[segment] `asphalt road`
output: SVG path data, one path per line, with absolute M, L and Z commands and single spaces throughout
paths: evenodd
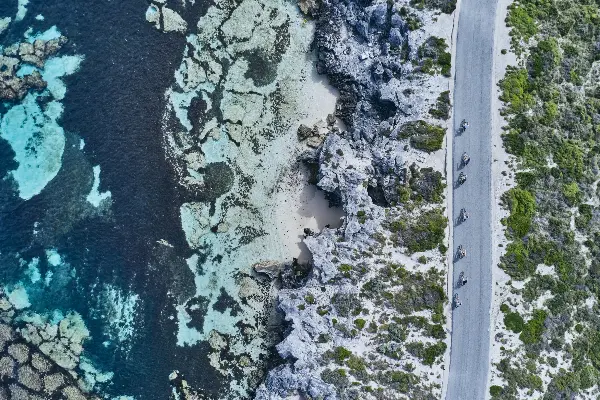
M 491 156 L 492 110 L 494 29 L 497 0 L 461 0 L 455 58 L 454 126 L 453 155 L 453 173 L 455 182 L 461 170 L 467 174 L 467 182 L 453 191 L 453 205 L 454 227 L 453 233 L 454 253 L 460 243 L 467 249 L 467 256 L 454 262 L 453 292 L 458 293 L 462 305 L 453 311 L 450 365 L 446 400 L 476 400 L 485 399 L 488 375 L 490 332 L 490 308 L 492 292 L 492 241 L 491 208 L 492 201 L 491 184 Z M 470 217 L 466 222 L 456 225 L 460 211 L 464 206 Z M 458 289 L 456 284 L 461 270 L 468 278 L 468 284 Z M 459 136 L 456 132 L 463 118 L 469 121 L 470 127 Z M 471 158 L 470 163 L 461 169 L 460 164 L 463 152 L 467 152 Z

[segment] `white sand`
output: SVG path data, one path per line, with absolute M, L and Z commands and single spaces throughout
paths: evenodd
M 341 208 L 330 208 L 327 200 L 323 191 L 318 190 L 316 186 L 308 184 L 309 171 L 303 165 L 291 169 L 284 177 L 281 182 L 276 195 L 278 207 L 275 211 L 275 221 L 280 241 L 280 245 L 284 247 L 284 252 L 292 258 L 297 258 L 300 262 L 309 261 L 311 256 L 306 246 L 303 242 L 305 227 L 317 232 L 321 230 L 328 224 L 333 228 L 341 226 L 341 218 L 346 216 Z
M 296 258 L 301 262 L 309 261 L 311 256 L 306 246 L 303 242 L 305 227 L 317 232 L 329 225 L 333 228 L 341 226 L 341 218 L 346 216 L 341 208 L 330 208 L 324 192 L 320 190 L 315 186 L 308 183 L 309 171 L 303 164 L 295 162 L 295 156 L 288 167 L 282 171 L 281 178 L 275 193 L 276 204 L 274 212 L 274 220 L 283 256 L 287 261 Z M 317 73 L 314 64 L 306 79 L 302 94 L 303 102 L 303 116 L 292 129 L 295 133 L 301 123 L 310 127 L 316 125 L 323 130 L 326 126 L 326 118 L 328 114 L 334 114 L 335 105 L 339 94 L 336 89 L 330 86 L 326 77 Z M 306 149 L 302 144 L 297 150 L 297 153 Z M 338 120 L 337 125 L 344 130 L 342 123 Z M 314 61 L 314 54 L 308 57 Z
M 501 195 L 515 185 L 513 176 L 507 164 L 513 157 L 508 155 L 503 146 L 501 135 L 503 131 L 502 127 L 506 125 L 506 120 L 499 114 L 503 103 L 499 100 L 500 90 L 496 85 L 493 89 L 492 102 L 493 113 L 492 134 L 492 196 L 493 200 L 492 211 L 493 236 L 492 241 L 492 289 L 494 293 L 492 300 L 490 322 L 491 326 L 490 333 L 490 359 L 488 363 L 489 370 L 488 374 L 489 380 L 488 385 L 500 383 L 493 374 L 492 363 L 499 361 L 502 344 L 496 342 L 494 338 L 497 332 L 501 330 L 505 337 L 515 340 L 514 335 L 503 329 L 502 314 L 499 308 L 508 295 L 509 289 L 506 285 L 510 279 L 508 275 L 497 266 L 508 242 L 504 234 L 505 229 L 499 221 L 508 215 L 507 210 L 500 206 Z M 496 84 L 504 77 L 507 66 L 517 64 L 516 56 L 510 51 L 510 42 L 509 29 L 504 21 L 507 14 L 507 7 L 513 0 L 499 0 L 496 16 L 494 56 L 494 80 Z M 507 54 L 501 54 L 501 49 L 507 49 Z M 486 390 L 486 395 L 489 399 L 489 391 Z M 507 175 L 502 175 L 502 171 L 506 171 Z

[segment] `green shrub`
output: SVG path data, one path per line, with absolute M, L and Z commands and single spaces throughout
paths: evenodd
M 363 359 L 357 356 L 352 355 L 346 362 L 346 366 L 350 369 L 350 373 L 357 378 L 363 380 L 368 377 L 366 369 L 366 365 Z
M 557 40 L 554 38 L 550 38 L 539 41 L 536 47 L 532 49 L 531 55 L 532 75 L 534 77 L 541 77 L 553 70 L 558 66 L 561 61 L 561 58 Z
M 450 76 L 451 66 L 451 54 L 447 52 L 448 46 L 446 43 L 445 39 L 437 37 L 431 36 L 419 47 L 417 54 L 422 60 L 422 70 L 426 73 L 433 74 L 439 72 L 446 76 Z
M 533 344 L 539 342 L 544 328 L 544 322 L 547 316 L 546 312 L 542 310 L 535 310 L 531 319 L 523 326 L 523 330 L 519 336 L 523 343 L 528 344 Z
M 445 230 L 447 226 L 447 220 L 440 209 L 433 209 L 423 213 L 414 220 L 405 222 L 397 226 L 400 228 L 398 232 L 402 242 L 407 248 L 410 253 L 421 252 L 433 249 L 443 242 L 445 235 Z
M 506 103 L 506 110 L 511 113 L 516 114 L 523 112 L 530 108 L 534 105 L 535 101 L 531 91 L 527 71 L 526 69 L 521 69 L 509 66 L 504 78 L 499 83 L 502 93 L 499 99 Z
M 492 397 L 501 395 L 503 390 L 501 386 L 493 385 L 489 387 L 489 392 Z
M 535 213 L 535 199 L 529 191 L 521 189 L 517 187 L 512 189 L 505 193 L 504 200 L 508 203 L 510 214 L 507 220 L 507 225 L 513 231 L 516 236 L 521 237 L 525 236 L 530 230 L 532 220 Z
M 422 255 L 418 258 L 418 262 L 422 264 L 426 264 L 427 262 L 428 261 L 426 256 Z
M 366 216 L 366 212 L 364 210 L 360 210 L 356 213 L 359 223 L 363 224 L 365 223 L 367 218 Z
M 451 104 L 450 97 L 450 91 L 443 91 L 438 97 L 436 102 L 435 107 L 433 107 L 429 110 L 429 114 L 438 119 L 445 120 L 449 119 L 450 115 Z
M 562 192 L 565 197 L 570 205 L 576 204 L 578 202 L 579 198 L 579 187 L 576 182 L 570 182 L 572 183 L 564 184 L 562 188 Z
M 520 4 L 514 3 L 509 6 L 508 16 L 506 20 L 507 26 L 512 27 L 511 35 L 515 36 L 517 39 L 521 39 L 527 41 L 537 33 L 538 31 L 537 25 L 534 18 L 528 9 Z
M 579 145 L 571 141 L 563 141 L 554 154 L 554 160 L 562 170 L 574 178 L 579 178 L 582 176 L 584 168 L 583 157 L 583 153 Z
M 586 204 L 581 204 L 578 209 L 579 215 L 575 219 L 575 224 L 577 228 L 582 229 L 588 226 L 593 216 L 593 206 Z
M 332 370 L 330 369 L 325 369 L 321 374 L 321 379 L 325 382 L 334 385 L 336 388 L 341 389 L 348 387 L 350 383 L 345 370 L 343 369 Z
M 438 343 L 431 345 L 425 347 L 424 351 L 423 360 L 423 364 L 431 366 L 435 362 L 437 358 L 443 356 L 446 350 L 447 346 L 445 342 L 440 341 Z
M 421 9 L 426 8 L 439 9 L 443 12 L 447 14 L 451 14 L 455 10 L 456 6 L 456 0 L 411 0 L 410 3 L 412 6 Z
M 504 323 L 507 329 L 511 330 L 515 333 L 519 333 L 523 330 L 524 324 L 524 320 L 518 312 L 507 312 L 504 317 Z
M 305 295 L 304 300 L 307 302 L 305 303 L 311 304 L 311 305 L 316 303 L 316 301 L 314 295 L 310 294 L 306 294 L 308 295 Z
M 355 325 L 357 329 L 361 330 L 365 327 L 366 321 L 363 319 L 359 318 L 354 320 L 354 325 Z
M 421 119 L 416 121 L 411 121 L 404 124 L 400 129 L 400 138 L 405 139 L 410 138 L 410 142 L 411 146 L 417 149 L 429 152 L 440 150 L 442 147 L 443 141 L 445 134 L 445 130 L 443 127 L 429 124 Z
M 518 239 L 507 245 L 505 254 L 502 258 L 504 268 L 510 276 L 516 279 L 524 279 L 534 273 L 536 265 L 529 258 L 529 251 L 525 246 L 522 240 Z
M 507 304 L 503 303 L 500 307 L 500 311 L 504 313 L 505 314 L 509 312 L 510 310 L 509 306 Z
M 339 347 L 334 348 L 333 353 L 334 359 L 338 364 L 342 364 L 343 363 L 345 359 L 349 358 L 352 354 L 353 353 L 349 350 L 341 346 L 337 346 Z

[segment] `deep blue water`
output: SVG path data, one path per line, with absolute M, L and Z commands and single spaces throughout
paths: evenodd
M 20 24 L 13 24 L 1 40 L 7 44 L 18 41 L 29 26 L 41 29 L 55 25 L 71 41 L 61 53 L 82 54 L 85 59 L 79 71 L 66 79 L 67 93 L 63 103 L 65 108 L 61 124 L 67 133 L 67 145 L 60 174 L 37 196 L 25 202 L 18 197 L 10 180 L 0 180 L 0 283 L 8 284 L 21 278 L 17 255 L 27 260 L 37 256 L 41 258 L 40 271 L 50 268 L 43 260 L 45 249 L 54 248 L 77 272 L 77 279 L 60 281 L 53 288 L 30 294 L 33 309 L 40 312 L 56 309 L 75 310 L 81 313 L 93 337 L 85 346 L 87 354 L 104 370 L 115 372 L 115 378 L 107 390 L 109 395 L 131 395 L 138 399 L 166 399 L 170 391 L 167 376 L 175 369 L 182 371 L 190 383 L 216 393 L 224 383 L 207 363 L 206 350 L 202 345 L 184 348 L 177 347 L 173 304 L 175 296 L 193 293 L 193 279 L 184 260 L 191 254 L 180 226 L 179 207 L 190 195 L 181 192 L 163 150 L 160 122 L 165 107 L 163 94 L 172 82 L 175 69 L 180 65 L 184 39 L 182 35 L 161 33 L 145 21 L 144 14 L 149 3 L 144 0 L 111 1 L 105 0 L 30 0 L 26 17 Z M 132 349 L 127 352 L 102 344 L 108 339 L 102 334 L 104 322 L 93 309 L 98 291 L 104 282 L 137 293 L 141 300 Z M 112 216 L 105 218 L 82 214 L 81 197 L 90 185 L 92 165 L 101 165 L 100 191 L 110 190 L 112 194 Z M 11 148 L 0 138 L 0 178 L 15 167 Z M 192 22 L 208 5 L 198 1 L 194 7 L 179 11 Z M 0 1 L 0 15 L 15 15 L 16 2 Z M 80 137 L 85 141 L 85 152 L 75 151 Z M 167 240 L 174 248 L 156 244 L 159 239 Z M 32 234 L 35 221 L 42 227 L 37 235 Z M 39 13 L 45 17 L 43 22 L 33 20 Z

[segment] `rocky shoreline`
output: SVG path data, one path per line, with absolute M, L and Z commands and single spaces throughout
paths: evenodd
M 364 4 L 359 1 L 335 1 L 303 2 L 299 8 L 316 20 L 314 46 L 317 56 L 317 68 L 340 93 L 335 114 L 327 120 L 341 119 L 346 129 L 341 129 L 330 124 L 325 140 L 316 150 L 306 127 L 300 129 L 298 137 L 310 140 L 300 160 L 318 170 L 318 187 L 325 192 L 331 203 L 342 206 L 346 216 L 342 227 L 308 234 L 304 241 L 312 254 L 312 270 L 290 267 L 283 274 L 306 276 L 301 285 L 283 285 L 278 295 L 278 305 L 289 325 L 286 337 L 276 348 L 285 362 L 272 370 L 257 391 L 256 399 L 283 399 L 298 395 L 317 399 L 358 398 L 440 398 L 447 338 L 445 326 L 447 313 L 446 268 L 447 221 L 443 204 L 445 190 L 444 167 L 444 136 L 450 114 L 449 94 L 450 56 L 446 48 L 451 39 L 452 20 L 435 6 L 451 13 L 455 7 L 450 3 L 403 1 Z

